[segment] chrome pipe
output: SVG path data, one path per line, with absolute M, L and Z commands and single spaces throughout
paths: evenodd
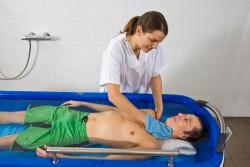
M 155 156 L 177 156 L 179 155 L 179 151 L 177 150 L 168 150 L 170 151 L 162 150 L 142 150 L 128 149 L 124 149 L 106 148 L 85 148 L 67 147 L 47 147 L 46 152 L 49 153 L 67 153 L 71 154 L 73 153 L 80 154 L 78 153 L 87 154 L 103 154 L 122 155 L 136 155 Z
M 216 150 L 217 153 L 223 153 L 225 148 L 225 145 L 227 141 L 228 140 L 232 133 L 230 129 L 231 128 L 227 127 L 228 131 L 228 133 L 227 134 L 225 123 L 222 115 L 218 109 L 214 106 L 208 102 L 201 100 L 197 100 L 196 103 L 199 106 L 204 106 L 208 108 L 212 111 L 213 111 L 213 112 L 217 118 L 219 122 L 220 130 L 220 134 L 217 145 Z M 231 134 L 229 133 L 231 132 Z
M 53 155 L 53 164 L 57 164 L 59 161 L 57 155 L 56 157 L 56 153 L 60 153 L 77 154 L 81 153 L 84 154 L 103 154 L 122 155 L 136 155 L 155 156 L 170 156 L 168 164 L 169 167 L 173 167 L 174 166 L 173 162 L 174 156 L 178 156 L 180 154 L 178 150 L 143 150 L 125 149 L 106 148 L 85 148 L 67 147 L 47 147 L 46 150 L 47 153 L 52 153 Z
M 222 115 L 218 109 L 210 103 L 206 103 L 206 105 L 205 106 L 212 110 L 215 114 L 218 119 L 220 127 L 220 133 L 226 133 L 226 128 L 224 120 Z

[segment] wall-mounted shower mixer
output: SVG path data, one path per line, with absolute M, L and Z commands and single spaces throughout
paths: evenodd
M 44 35 L 36 35 L 35 33 L 31 32 L 27 35 L 22 37 L 21 39 L 24 40 L 30 40 L 28 41 L 34 40 L 38 40 L 36 41 L 41 40 L 51 40 L 51 38 L 50 34 L 46 32 L 44 33 L 42 34 Z
M 20 79 L 26 76 L 30 71 L 24 75 L 23 75 L 27 68 L 30 60 L 31 52 L 31 41 L 33 41 L 50 40 L 52 39 L 49 33 L 45 32 L 45 33 L 42 34 L 44 35 L 36 35 L 35 33 L 31 32 L 27 35 L 22 37 L 21 39 L 23 40 L 27 40 L 29 44 L 29 51 L 28 56 L 25 67 L 23 69 L 19 74 L 13 77 L 9 77 L 5 75 L 3 75 L 3 73 L 0 68 L 0 74 L 4 76 L 5 77 L 0 77 L 0 80 L 11 80 Z M 32 66 L 33 68 L 33 65 Z

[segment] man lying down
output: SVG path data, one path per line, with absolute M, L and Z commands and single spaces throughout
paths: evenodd
M 129 149 L 147 149 L 157 150 L 162 149 L 165 139 L 176 138 L 186 140 L 195 140 L 200 138 L 204 132 L 203 131 L 203 125 L 201 121 L 197 116 L 190 114 L 180 114 L 167 119 L 165 123 L 163 123 L 155 119 L 155 111 L 148 109 L 143 109 L 132 112 L 127 111 L 125 112 L 120 111 L 115 107 L 105 105 L 76 101 L 69 101 L 58 107 L 50 106 L 42 106 L 31 108 L 30 106 L 27 111 L 7 112 L 0 112 L 0 124 L 13 123 L 20 123 L 26 125 L 30 125 L 28 129 L 18 134 L 6 136 L 0 138 L 0 147 L 6 148 L 7 147 L 14 151 L 35 151 L 39 157 L 52 157 L 52 154 L 48 153 L 42 149 L 44 145 L 57 147 L 70 146 L 70 147 L 74 146 L 81 147 L 87 144 L 102 144 L 111 147 Z M 70 156 L 58 153 L 57 156 L 61 158 L 114 159 L 133 160 L 137 159 L 140 160 L 151 158 L 147 156 L 136 155 L 111 155 L 104 157 Z M 101 112 L 92 113 L 76 111 L 69 108 L 70 107 L 78 107 L 80 106 L 85 106 Z

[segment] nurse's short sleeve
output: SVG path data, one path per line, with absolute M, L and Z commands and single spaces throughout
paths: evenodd
M 109 62 L 108 73 L 108 82 L 106 83 L 112 83 L 120 85 L 120 76 L 121 70 L 120 72 L 121 68 L 120 61 L 118 55 L 119 55 L 116 50 L 113 50 L 113 51 L 110 56 Z
M 161 74 L 169 65 L 169 63 L 166 57 L 163 52 L 162 48 L 159 46 L 158 45 L 155 62 L 154 66 L 153 75 L 152 75 L 153 77 Z
M 120 65 L 121 57 L 120 59 L 119 48 L 117 51 L 116 47 L 111 47 L 113 48 L 107 48 L 104 52 L 102 63 L 101 77 L 100 84 L 102 86 L 106 85 L 108 83 L 112 83 L 120 85 L 120 69 L 121 69 Z

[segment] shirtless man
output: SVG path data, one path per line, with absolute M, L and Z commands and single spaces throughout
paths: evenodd
M 38 157 L 51 157 L 52 155 L 38 147 L 43 147 L 44 145 L 55 146 L 76 146 L 85 143 L 101 144 L 115 148 L 134 149 L 161 149 L 165 138 L 170 138 L 191 139 L 199 137 L 203 130 L 202 124 L 199 118 L 194 115 L 180 113 L 176 116 L 167 119 L 165 124 L 151 117 L 155 115 L 153 110 L 141 110 L 137 112 L 121 112 L 115 107 L 84 102 L 68 101 L 63 104 L 64 106 L 55 107 L 49 106 L 44 106 L 26 109 L 28 111 L 10 112 L 0 112 L 0 123 L 22 123 L 31 125 L 28 129 L 18 135 L 18 134 L 2 137 L 0 139 L 0 147 L 9 147 L 13 150 L 23 151 L 36 150 Z M 123 155 L 110 155 L 106 157 L 101 157 L 101 159 L 122 159 L 131 160 L 138 159 L 140 160 L 148 158 L 147 156 Z M 67 108 L 70 107 L 76 107 L 82 105 L 102 112 L 92 113 L 80 112 Z M 56 154 L 60 158 L 89 158 L 91 157 L 77 156 L 69 156 L 61 154 Z M 151 123 L 153 123 L 153 127 L 149 127 Z M 164 134 L 166 131 L 167 135 Z

